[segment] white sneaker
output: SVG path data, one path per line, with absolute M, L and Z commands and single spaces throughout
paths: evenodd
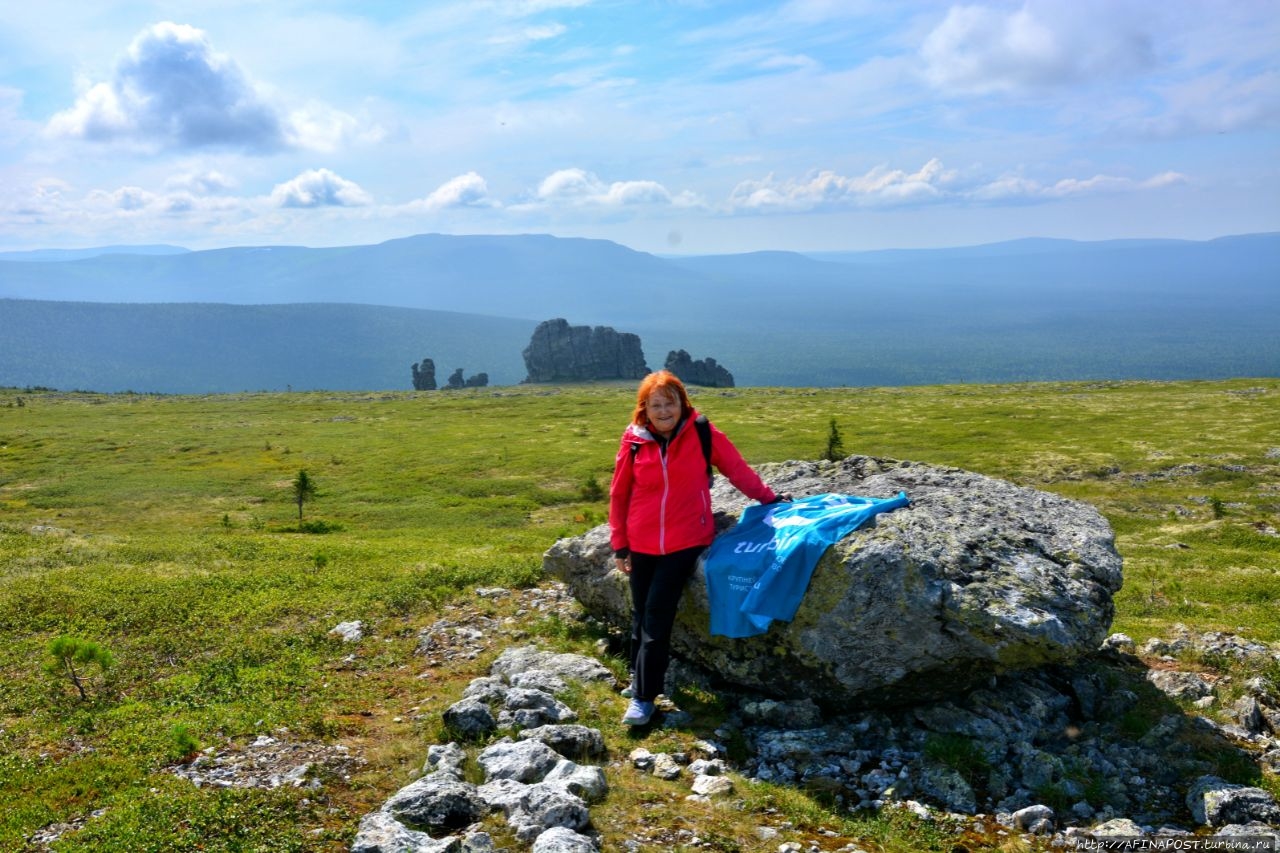
M 624 698 L 632 699 L 635 694 L 635 683 L 634 678 L 628 685 L 620 691 L 620 695 Z
M 641 726 L 648 724 L 656 709 L 655 703 L 632 699 L 621 721 L 626 725 Z

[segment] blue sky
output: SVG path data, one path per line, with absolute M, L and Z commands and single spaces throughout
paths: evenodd
M 686 253 L 956 246 L 1035 236 L 1090 240 L 1138 237 L 1202 238 L 1280 229 L 1280 9 L 1273 0 L 1054 0 L 968 3 L 805 0 L 766 2 L 699 0 L 475 0 L 405 3 L 367 0 L 6 1 L 0 20 L 0 250 L 166 242 L 194 248 L 272 244 L 323 246 L 376 242 L 417 233 L 533 233 L 606 238 L 643 251 Z

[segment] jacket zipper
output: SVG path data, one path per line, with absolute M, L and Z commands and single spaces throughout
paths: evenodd
M 663 453 L 659 448 L 663 478 L 663 490 L 660 503 L 659 524 L 659 550 L 661 554 L 666 554 L 665 539 L 665 525 L 667 500 L 669 489 L 669 482 L 667 460 L 667 454 Z

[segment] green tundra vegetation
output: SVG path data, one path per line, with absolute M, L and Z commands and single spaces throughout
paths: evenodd
M 31 840 L 43 828 L 68 824 L 53 850 L 346 850 L 359 819 L 418 773 L 428 744 L 446 738 L 439 715 L 500 651 L 427 665 L 414 653 L 419 631 L 459 611 L 515 621 L 526 639 L 593 655 L 600 635 L 591 625 L 476 596 L 476 587 L 521 588 L 541 584 L 541 554 L 556 538 L 578 534 L 606 518 L 605 489 L 634 390 L 616 385 L 476 389 L 456 392 L 276 393 L 176 397 L 0 389 L 0 850 L 44 849 Z M 1114 627 L 1140 642 L 1183 625 L 1280 641 L 1280 379 L 1190 382 L 1103 382 L 891 388 L 696 390 L 695 403 L 730 434 L 752 463 L 820 457 L 838 434 L 846 452 L 958 466 L 1093 503 L 1111 520 L 1127 570 Z M 896 815 L 851 816 L 800 790 L 744 783 L 738 809 L 687 804 L 678 785 L 611 768 L 614 794 L 591 812 L 609 850 L 641 824 L 692 827 L 709 850 L 776 850 L 753 832 L 765 814 L 786 817 L 799 835 L 824 844 L 821 827 L 873 850 L 953 849 L 947 834 Z M 349 747 L 364 760 L 348 773 L 323 776 L 320 790 L 197 787 L 169 770 L 206 749 L 246 743 L 264 734 Z M 644 745 L 656 751 L 710 735 L 723 712 L 713 694 L 678 697 L 696 710 L 690 729 L 650 732 Z M 630 742 L 617 721 L 623 702 L 605 688 L 584 688 L 577 706 L 625 758 Z M 366 639 L 351 645 L 328 633 L 338 622 L 362 620 Z M 314 488 L 301 521 L 295 481 L 303 470 Z

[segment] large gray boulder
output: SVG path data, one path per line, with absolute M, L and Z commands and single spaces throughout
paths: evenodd
M 705 579 L 700 568 L 686 590 L 672 636 L 673 653 L 736 686 L 782 697 L 808 697 L 829 708 L 907 703 L 950 696 L 1003 672 L 1073 661 L 1096 649 L 1106 636 L 1114 612 L 1112 597 L 1122 584 L 1121 562 L 1109 524 L 1092 506 L 967 471 L 909 462 L 854 456 L 838 462 L 791 462 L 758 467 L 773 488 L 800 496 L 827 492 L 889 498 L 904 490 L 913 504 L 884 515 L 829 549 L 815 569 L 806 595 L 792 623 L 775 622 L 766 634 L 742 640 L 710 635 Z M 565 581 L 588 612 L 627 630 L 631 621 L 627 579 L 613 568 L 606 524 L 575 538 L 559 540 L 544 556 L 544 571 Z M 718 530 L 731 526 L 748 501 L 720 477 L 713 491 Z

